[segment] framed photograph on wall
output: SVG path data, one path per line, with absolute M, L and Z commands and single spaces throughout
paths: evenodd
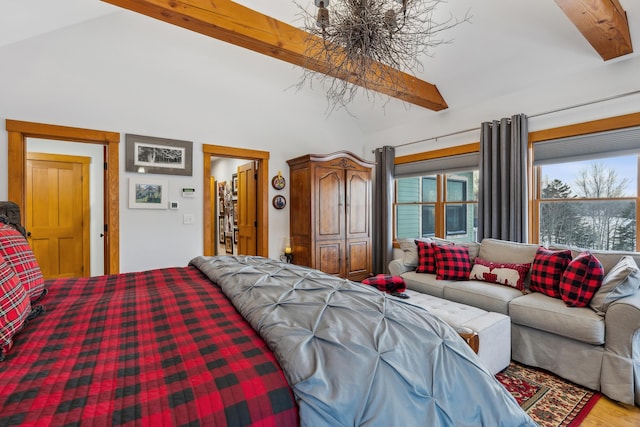
M 233 243 L 232 236 L 230 235 L 226 235 L 225 238 L 225 250 L 227 254 L 233 254 Z
M 224 240 L 225 235 L 224 230 L 224 218 L 225 217 L 221 216 L 219 218 L 218 228 L 219 244 L 224 244 L 225 242 L 225 238 Z
M 125 134 L 126 146 L 125 161 L 126 171 L 130 172 L 192 176 L 192 171 L 193 143 L 190 141 L 185 141 L 145 136 L 129 134 Z
M 238 175 L 236 174 L 232 174 L 232 193 L 233 195 L 237 195 L 238 189 Z
M 237 244 L 238 242 L 238 236 L 239 230 L 238 228 L 234 228 L 234 232 L 233 236 L 234 244 Z
M 233 200 L 232 203 L 232 207 L 233 221 L 234 225 L 237 225 L 238 223 L 238 202 L 237 200 Z
M 129 178 L 129 208 L 134 209 L 168 209 L 168 181 L 153 179 L 145 177 L 139 178 Z

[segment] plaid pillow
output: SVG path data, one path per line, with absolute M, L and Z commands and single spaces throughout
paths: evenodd
M 24 236 L 12 227 L 8 225 L 0 223 L 0 254 L 13 269 L 17 275 L 18 279 L 25 289 L 32 303 L 37 301 L 43 297 L 46 292 L 43 277 L 34 254 Z
M 23 326 L 31 310 L 30 302 L 25 289 L 19 281 L 12 267 L 0 256 L 0 361 L 6 357 L 7 352 L 11 349 L 13 342 L 12 338 Z
M 525 278 L 530 268 L 531 264 L 496 263 L 477 257 L 470 274 L 469 279 L 473 279 L 510 286 L 523 292 Z
M 471 264 L 467 247 L 452 245 L 441 246 L 437 245 L 433 245 L 436 261 L 436 279 L 441 280 L 468 280 L 471 269 Z
M 389 293 L 398 292 L 402 292 L 406 290 L 406 285 L 404 280 L 402 277 L 382 274 L 377 275 L 363 280 L 361 283 L 377 287 L 378 290 Z
M 540 292 L 554 298 L 561 298 L 559 287 L 560 281 L 565 270 L 572 258 L 571 251 L 569 250 L 555 251 L 549 250 L 543 247 L 538 247 L 532 266 L 532 272 L 530 290 Z
M 562 299 L 568 307 L 583 307 L 587 306 L 601 285 L 604 277 L 604 270 L 600 261 L 593 255 L 590 252 L 586 251 L 580 254 L 570 262 L 563 274 L 560 282 L 559 289 Z
M 436 264 L 435 253 L 434 248 L 435 244 L 425 241 L 419 240 L 415 240 L 418 252 L 418 264 L 415 271 L 418 273 L 436 273 Z

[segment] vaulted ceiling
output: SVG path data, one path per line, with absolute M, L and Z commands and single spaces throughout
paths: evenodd
M 437 111 L 444 127 L 450 110 L 468 109 L 481 103 L 494 102 L 517 93 L 549 87 L 548 82 L 571 82 L 573 76 L 587 72 L 605 76 L 607 69 L 637 62 L 640 38 L 640 2 L 633 0 L 498 0 L 456 0 L 443 3 L 441 14 L 462 17 L 469 9 L 472 23 L 458 26 L 442 36 L 450 42 L 440 45 L 422 59 L 423 68 L 415 72 L 416 92 L 409 94 L 394 94 L 394 88 L 380 86 L 380 92 L 395 95 L 404 101 L 377 101 L 365 96 L 359 97 L 351 108 L 359 126 L 368 133 L 421 120 Z M 296 83 L 296 70 L 273 66 L 265 55 L 295 63 L 305 60 L 289 43 L 302 26 L 294 0 L 237 0 L 238 6 L 228 0 L 23 0 L 0 0 L 0 48 L 34 37 L 45 37 L 48 33 L 104 19 L 121 22 L 111 16 L 151 16 L 153 21 L 162 20 L 257 51 L 251 64 L 241 61 L 257 81 L 244 81 L 241 87 L 246 91 L 255 90 L 254 84 L 269 85 L 283 92 Z M 611 92 L 610 88 L 599 90 L 597 81 L 588 88 L 587 98 Z M 250 10 L 249 15 L 217 14 L 223 7 Z M 320 104 L 326 101 L 320 86 L 311 89 Z M 208 54 L 216 55 L 218 43 L 212 41 Z M 296 0 L 314 10 L 313 0 Z M 198 9 L 197 19 L 188 15 Z M 142 12 L 133 14 L 126 8 Z M 628 53 L 635 43 L 636 51 Z M 198 20 L 197 28 L 189 28 Z M 510 110 L 520 106 L 509 104 Z M 409 107 L 411 103 L 422 107 Z
M 229 0 L 102 0 L 109 3 L 243 47 L 279 59 L 320 72 L 325 72 L 334 68 L 321 61 L 317 52 L 310 52 L 306 47 L 307 33 L 286 23 Z M 616 58 L 633 52 L 626 13 L 617 0 L 554 0 L 604 60 Z M 435 85 L 416 78 L 400 71 L 396 71 L 403 81 L 410 81 L 410 91 L 399 91 L 392 82 L 375 80 L 375 75 L 368 79 L 368 85 L 381 93 L 437 111 L 448 107 Z M 332 77 L 350 80 L 350 75 Z

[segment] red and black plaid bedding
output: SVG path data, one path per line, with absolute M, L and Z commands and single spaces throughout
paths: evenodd
M 213 284 L 194 266 L 89 278 L 63 279 L 48 282 L 49 293 L 43 301 L 46 311 L 32 321 L 15 337 L 14 346 L 5 361 L 0 362 L 0 426 L 27 425 L 62 425 L 243 426 L 281 426 L 298 425 L 298 414 L 293 395 L 275 358 L 264 342 L 233 307 L 217 285 Z

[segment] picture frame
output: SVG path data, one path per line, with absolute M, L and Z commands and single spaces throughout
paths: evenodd
M 161 180 L 145 177 L 138 178 L 129 178 L 129 209 L 168 209 L 168 193 L 169 189 L 167 180 Z
M 190 141 L 186 141 L 129 134 L 125 134 L 126 145 L 125 156 L 125 165 L 126 171 L 132 172 L 158 174 L 179 175 L 192 176 L 193 143 Z
M 233 221 L 234 225 L 237 225 L 238 223 L 238 202 L 237 200 L 233 200 L 232 203 L 232 207 Z
M 224 244 L 225 242 L 224 222 L 224 218 L 225 217 L 221 216 L 218 219 L 218 228 L 219 244 Z
M 219 215 L 224 215 L 225 211 L 224 203 L 224 199 L 220 198 L 218 200 L 218 211 Z
M 237 195 L 238 189 L 238 174 L 236 173 L 237 174 L 232 174 L 232 193 L 233 195 Z
M 234 244 L 236 244 L 237 246 L 238 240 L 239 228 L 234 228 L 233 237 Z
M 225 252 L 228 254 L 233 254 L 233 243 L 232 236 L 230 235 L 225 235 Z

